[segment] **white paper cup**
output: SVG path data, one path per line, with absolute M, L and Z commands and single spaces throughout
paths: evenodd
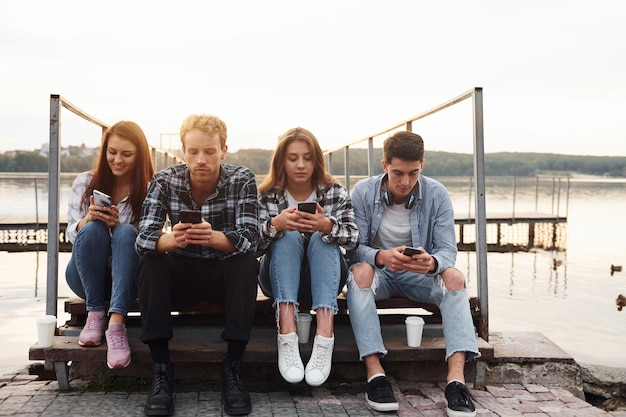
M 308 343 L 312 319 L 312 315 L 307 313 L 298 313 L 296 318 L 297 332 L 299 343 Z
M 405 320 L 407 335 L 407 343 L 409 347 L 418 347 L 421 345 L 422 333 L 423 333 L 424 321 L 421 317 L 417 316 L 408 316 Z
M 36 319 L 38 339 L 38 343 L 40 347 L 51 347 L 53 338 L 57 324 L 57 318 L 52 315 L 44 315 L 46 316 L 41 316 Z

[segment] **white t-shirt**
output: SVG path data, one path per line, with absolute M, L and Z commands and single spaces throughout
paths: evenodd
M 406 208 L 400 204 L 395 204 L 390 207 L 385 207 L 382 220 L 379 228 L 370 247 L 384 250 L 403 245 L 408 246 L 412 246 L 412 237 L 410 221 L 410 216 L 411 210 Z
M 294 207 L 298 205 L 298 203 L 307 202 L 316 202 L 317 200 L 317 193 L 315 189 L 311 194 L 306 200 L 302 201 L 298 201 L 289 193 L 287 189 L 285 189 L 284 191 L 288 202 L 288 206 L 289 208 Z

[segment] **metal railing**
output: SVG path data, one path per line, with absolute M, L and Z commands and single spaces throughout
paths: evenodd
M 47 250 L 47 282 L 46 305 L 46 314 L 57 316 L 58 274 L 60 225 L 59 218 L 61 150 L 61 106 L 85 120 L 101 128 L 103 134 L 109 126 L 103 122 L 85 112 L 57 94 L 50 94 L 50 125 L 48 179 L 49 196 L 48 201 L 48 229 Z M 183 162 L 177 156 L 151 146 L 151 154 L 155 170 L 159 170 L 173 163 Z
M 474 88 L 446 102 L 373 135 L 360 139 L 337 148 L 325 151 L 329 167 L 331 166 L 333 155 L 338 152 L 343 152 L 344 160 L 344 175 L 346 188 L 351 189 L 350 181 L 349 152 L 350 147 L 367 141 L 368 169 L 368 176 L 373 175 L 374 163 L 374 139 L 391 133 L 401 128 L 412 131 L 413 122 L 434 114 L 468 99 L 472 100 L 473 122 L 473 142 L 474 188 L 476 223 L 477 290 L 479 308 L 480 308 L 482 328 L 477 329 L 479 335 L 488 342 L 489 333 L 488 310 L 487 243 L 486 238 L 485 176 L 484 167 L 484 138 L 483 115 L 483 99 L 481 86 Z

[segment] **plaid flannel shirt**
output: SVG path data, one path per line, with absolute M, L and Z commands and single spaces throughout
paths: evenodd
M 142 213 L 139 223 L 139 232 L 136 242 L 136 250 L 140 255 L 156 251 L 157 242 L 163 233 L 168 217 L 172 224 L 179 223 L 179 213 L 181 209 L 200 210 L 204 219 L 211 224 L 213 229 L 224 233 L 236 248 L 233 253 L 223 252 L 207 246 L 191 245 L 185 248 L 176 248 L 170 253 L 195 258 L 216 258 L 223 259 L 236 254 L 254 252 L 257 248 L 259 233 L 257 187 L 254 173 L 248 168 L 222 163 L 216 191 L 198 208 L 192 197 L 189 179 L 189 170 L 186 164 L 176 165 L 162 170 L 153 177 L 142 207 Z
M 340 184 L 335 184 L 329 187 L 318 186 L 317 193 L 317 201 L 324 210 L 324 215 L 334 223 L 330 234 L 322 234 L 322 241 L 329 243 L 337 243 L 346 250 L 355 249 L 359 242 L 359 233 L 355 220 L 351 199 L 346 188 Z M 281 237 L 285 233 L 281 231 L 273 233 L 269 230 L 269 225 L 272 218 L 279 214 L 288 207 L 288 202 L 283 190 L 274 189 L 264 195 L 259 195 L 259 219 L 261 230 L 258 256 L 264 254 L 272 242 Z

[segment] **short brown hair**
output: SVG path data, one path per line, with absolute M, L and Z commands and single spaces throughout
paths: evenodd
M 422 161 L 424 157 L 424 145 L 422 137 L 420 135 L 407 131 L 399 131 L 394 134 L 385 140 L 383 146 L 383 159 L 389 165 L 394 157 L 407 161 Z

